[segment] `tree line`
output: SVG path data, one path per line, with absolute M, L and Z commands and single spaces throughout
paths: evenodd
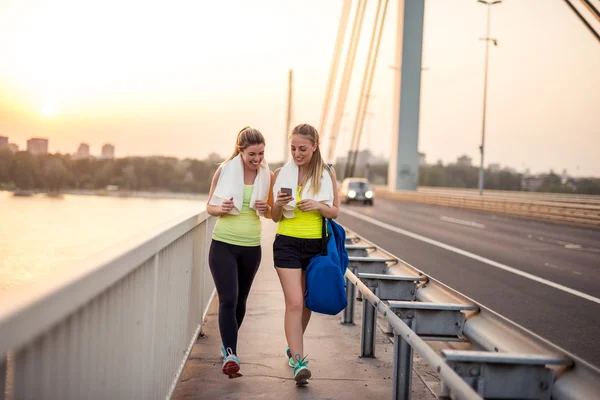
M 58 192 L 69 189 L 88 190 L 101 190 L 112 184 L 122 190 L 135 191 L 164 191 L 198 193 L 208 193 L 210 186 L 210 181 L 221 160 L 215 154 L 205 160 L 189 159 L 182 160 L 172 157 L 131 157 L 111 159 L 74 159 L 71 155 L 51 154 L 35 156 L 25 151 L 13 153 L 3 148 L 0 152 L 0 187 L 6 190 Z
M 444 165 L 439 161 L 437 164 L 421 166 L 419 170 L 419 186 L 440 187 L 469 188 L 476 189 L 478 185 L 479 167 L 452 164 Z M 600 178 L 588 178 L 572 179 L 563 184 L 560 176 L 551 172 L 544 175 L 542 181 L 535 191 L 540 192 L 569 193 L 600 195 Z M 492 190 L 513 190 L 517 191 L 528 190 L 523 184 L 523 174 L 506 170 L 494 171 L 486 169 L 484 173 L 485 188 Z M 388 163 L 378 163 L 369 166 L 361 165 L 356 170 L 356 176 L 367 177 L 373 184 L 387 184 Z M 336 171 L 344 171 L 344 164 L 336 165 Z
M 0 149 L 0 189 L 26 191 L 43 191 L 56 194 L 62 190 L 101 190 L 110 185 L 118 186 L 121 190 L 134 191 L 163 191 L 197 193 L 208 193 L 211 179 L 223 158 L 213 153 L 205 160 L 157 156 L 151 157 L 130 157 L 111 159 L 74 159 L 71 155 L 53 154 L 35 156 L 25 151 L 13 153 L 7 149 Z M 453 164 L 445 165 L 440 163 L 433 165 L 421 166 L 419 172 L 419 186 L 477 188 L 478 178 L 478 168 Z M 551 173 L 546 175 L 537 190 L 541 192 L 556 192 L 600 195 L 600 179 L 594 178 L 579 179 L 575 182 L 563 183 L 558 175 Z M 511 190 L 522 190 L 522 175 L 507 170 L 497 171 L 485 170 L 485 185 L 486 189 Z M 371 182 L 378 184 L 386 184 L 388 163 L 371 164 L 366 170 L 364 164 L 357 167 L 356 176 L 367 176 Z M 339 180 L 344 166 L 339 164 L 335 166 Z M 270 164 L 273 171 L 281 164 Z

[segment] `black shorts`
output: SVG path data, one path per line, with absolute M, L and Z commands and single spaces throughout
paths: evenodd
M 275 267 L 299 269 L 305 270 L 312 257 L 321 253 L 322 243 L 322 239 L 306 239 L 298 238 L 277 234 L 273 245 L 274 263 Z

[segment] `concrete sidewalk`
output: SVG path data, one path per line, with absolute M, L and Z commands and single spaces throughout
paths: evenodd
M 386 399 L 392 398 L 392 359 L 393 345 L 388 337 L 379 330 L 377 334 L 376 359 L 359 358 L 362 305 L 358 301 L 356 305 L 355 325 L 341 325 L 339 316 L 313 315 L 305 336 L 305 351 L 310 361 L 309 366 L 313 376 L 306 387 L 297 387 L 293 379 L 293 370 L 288 365 L 284 354 L 286 345 L 283 323 L 284 301 L 282 290 L 273 264 L 272 249 L 276 225 L 266 220 L 263 224 L 263 253 L 262 262 L 248 300 L 246 316 L 239 334 L 238 349 L 242 377 L 231 379 L 221 373 L 220 339 L 218 327 L 218 299 L 213 299 L 202 334 L 194 346 L 173 395 L 174 399 Z M 431 389 L 436 390 L 436 379 L 431 376 L 427 366 L 415 356 L 413 382 L 413 400 L 424 400 L 435 399 Z

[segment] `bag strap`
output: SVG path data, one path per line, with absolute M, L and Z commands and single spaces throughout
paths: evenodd
M 322 217 L 322 227 L 321 246 L 321 255 L 326 256 L 327 254 L 327 243 L 326 228 L 327 224 L 326 219 L 325 217 Z
M 322 217 L 322 224 L 321 245 L 321 255 L 326 256 L 327 254 L 327 238 L 326 234 L 327 220 L 325 217 Z M 328 168 L 324 168 L 329 172 L 333 165 L 331 164 L 327 164 Z

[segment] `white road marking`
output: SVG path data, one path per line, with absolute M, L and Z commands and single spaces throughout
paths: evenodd
M 598 304 L 600 305 L 600 299 L 574 289 L 520 270 L 464 250 L 421 235 L 405 230 L 345 208 L 340 208 L 341 212 L 370 223 L 384 229 L 419 240 L 424 242 L 464 256 L 494 267 L 551 287 Z
M 553 250 L 547 247 L 523 247 L 522 249 L 525 251 L 551 251 Z
M 582 273 L 578 271 L 571 271 L 566 268 L 560 267 L 556 265 L 549 263 L 548 264 L 546 261 L 545 266 L 563 271 L 569 272 L 576 275 L 582 275 Z
M 580 250 L 586 250 L 588 249 L 584 249 L 581 245 L 555 239 L 540 237 L 542 236 L 538 236 L 534 238 L 542 242 L 546 242 L 559 245 L 562 246 L 567 249 Z M 529 233 L 528 238 L 532 239 L 534 236 L 530 234 Z
M 477 223 L 472 221 L 468 221 L 454 218 L 445 216 L 440 216 L 440 220 L 444 221 L 458 224 L 462 225 L 469 226 L 481 229 L 485 229 L 485 225 Z

